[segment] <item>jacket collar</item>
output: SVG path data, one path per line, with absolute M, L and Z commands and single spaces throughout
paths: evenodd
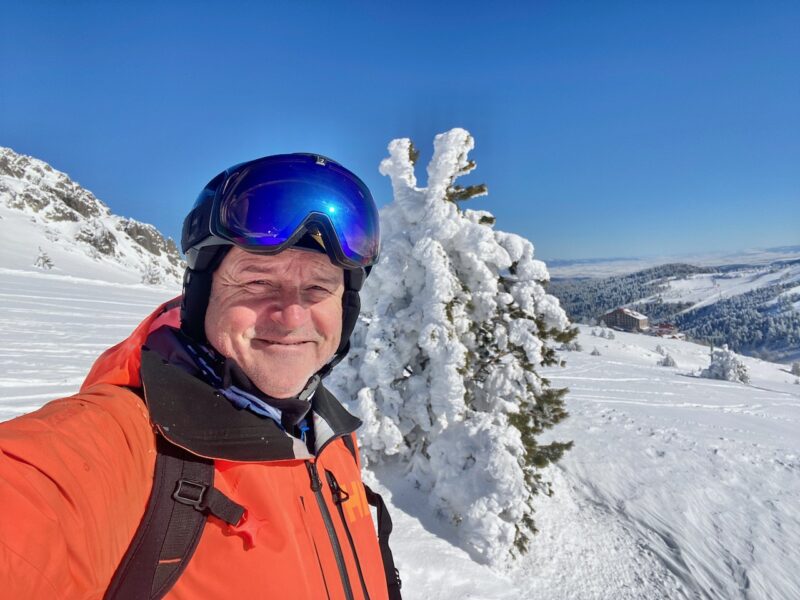
M 163 359 L 156 353 L 145 348 L 141 354 L 141 376 L 145 399 L 152 423 L 167 440 L 193 453 L 207 458 L 234 461 L 268 461 L 306 459 L 313 457 L 304 442 L 282 430 L 275 421 L 261 417 L 249 411 L 238 409 L 210 385 Z M 312 399 L 311 411 L 315 434 L 315 450 L 317 454 L 333 439 L 352 433 L 361 425 L 361 421 L 347 411 L 329 391 L 320 385 Z
M 162 305 L 140 324 L 127 339 L 106 351 L 96 361 L 82 386 L 82 390 L 103 383 L 143 389 L 153 426 L 169 441 L 193 453 L 207 458 L 235 461 L 264 461 L 306 459 L 313 456 L 302 441 L 286 433 L 273 421 L 235 407 L 211 386 L 143 346 L 151 333 L 163 326 L 178 327 L 181 297 Z M 320 385 L 312 399 L 311 411 L 315 434 L 315 454 L 319 453 L 330 440 L 352 433 L 361 425 L 361 421 L 347 411 L 329 391 Z

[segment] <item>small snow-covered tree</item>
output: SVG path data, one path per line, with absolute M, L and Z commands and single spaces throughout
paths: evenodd
M 474 145 L 473 138 L 463 128 L 436 135 L 426 188 L 418 186 L 414 166 L 418 153 L 408 138 L 393 140 L 379 170 L 391 179 L 395 200 L 381 210 L 382 255 L 362 293 L 362 321 L 369 326 L 356 328 L 350 354 L 331 383 L 346 398 L 357 398 L 352 407 L 364 420 L 361 437 L 363 454 L 369 462 L 383 462 L 387 456 L 399 457 L 408 467 L 408 476 L 427 493 L 436 510 L 455 524 L 462 543 L 488 563 L 500 564 L 511 554 L 524 552 L 534 531 L 532 497 L 539 491 L 550 493 L 549 484 L 541 479 L 541 468 L 559 459 L 572 443 L 537 443 L 537 435 L 567 416 L 564 406 L 565 389 L 557 389 L 537 373 L 537 366 L 560 364 L 555 347 L 570 342 L 576 335 L 557 299 L 544 290 L 549 277 L 545 264 L 535 259 L 532 243 L 517 235 L 494 230 L 495 218 L 488 212 L 461 209 L 461 204 L 473 196 L 487 194 L 486 185 L 462 187 L 454 182 L 476 168 L 467 155 Z
M 45 270 L 49 270 L 53 268 L 54 264 L 52 260 L 46 252 L 40 246 L 38 249 L 38 254 L 34 262 L 34 266 Z
M 701 377 L 744 383 L 749 383 L 750 379 L 747 367 L 741 361 L 733 351 L 728 349 L 728 345 L 724 345 L 720 348 L 711 348 L 710 363 L 709 367 L 702 370 Z
M 655 352 L 662 356 L 666 356 L 667 353 L 666 352 L 664 348 L 659 344 L 658 344 L 655 349 Z
M 659 360 L 657 364 L 660 366 L 669 367 L 677 367 L 676 363 L 673 357 L 669 353 L 665 353 L 662 359 Z
M 600 356 L 601 354 L 596 346 L 595 346 L 590 354 L 592 356 Z
M 792 363 L 791 372 L 792 375 L 800 376 L 800 361 L 796 361 Z
M 164 273 L 162 269 L 154 258 L 151 258 L 143 268 L 141 282 L 147 285 L 159 285 L 164 283 Z

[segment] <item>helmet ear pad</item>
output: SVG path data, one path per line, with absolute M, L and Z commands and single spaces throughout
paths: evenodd
M 205 324 L 205 317 L 210 297 L 213 279 L 213 273 L 217 269 L 232 246 L 215 246 L 202 249 L 208 252 L 214 252 L 213 256 L 206 257 L 205 268 L 201 270 L 186 268 L 183 280 L 183 293 L 181 307 L 181 331 L 197 342 L 206 343 Z
M 337 355 L 344 356 L 349 348 L 349 340 L 357 322 L 360 310 L 360 298 L 357 291 L 347 289 L 344 291 L 342 299 L 342 327 L 340 344 L 336 352 Z

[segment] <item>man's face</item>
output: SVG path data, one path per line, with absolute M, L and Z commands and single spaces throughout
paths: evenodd
M 310 377 L 333 357 L 340 341 L 342 320 L 343 270 L 333 265 L 325 254 L 293 248 L 272 256 L 249 253 L 235 246 L 228 253 L 214 274 L 205 323 L 205 332 L 210 343 L 223 355 L 234 359 L 255 385 L 266 394 L 278 398 L 292 397 L 302 390 Z

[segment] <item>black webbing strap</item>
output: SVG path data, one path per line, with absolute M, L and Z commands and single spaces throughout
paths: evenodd
M 353 457 L 357 464 L 359 464 L 359 462 L 355 445 L 352 435 L 345 435 L 342 440 L 346 447 Z
M 400 591 L 402 586 L 398 570 L 395 566 L 392 553 L 389 544 L 389 537 L 393 529 L 392 521 L 382 497 L 378 494 L 372 491 L 370 487 L 364 484 L 365 491 L 368 503 L 372 506 L 376 507 L 377 515 L 378 539 L 385 572 L 390 600 L 401 600 L 401 595 Z
M 157 454 L 152 491 L 140 525 L 105 594 L 104 600 L 158 600 L 168 592 L 186 567 L 197 546 L 209 513 L 234 525 L 241 519 L 244 509 L 226 497 L 213 487 L 214 471 L 213 462 L 184 451 L 157 436 Z

